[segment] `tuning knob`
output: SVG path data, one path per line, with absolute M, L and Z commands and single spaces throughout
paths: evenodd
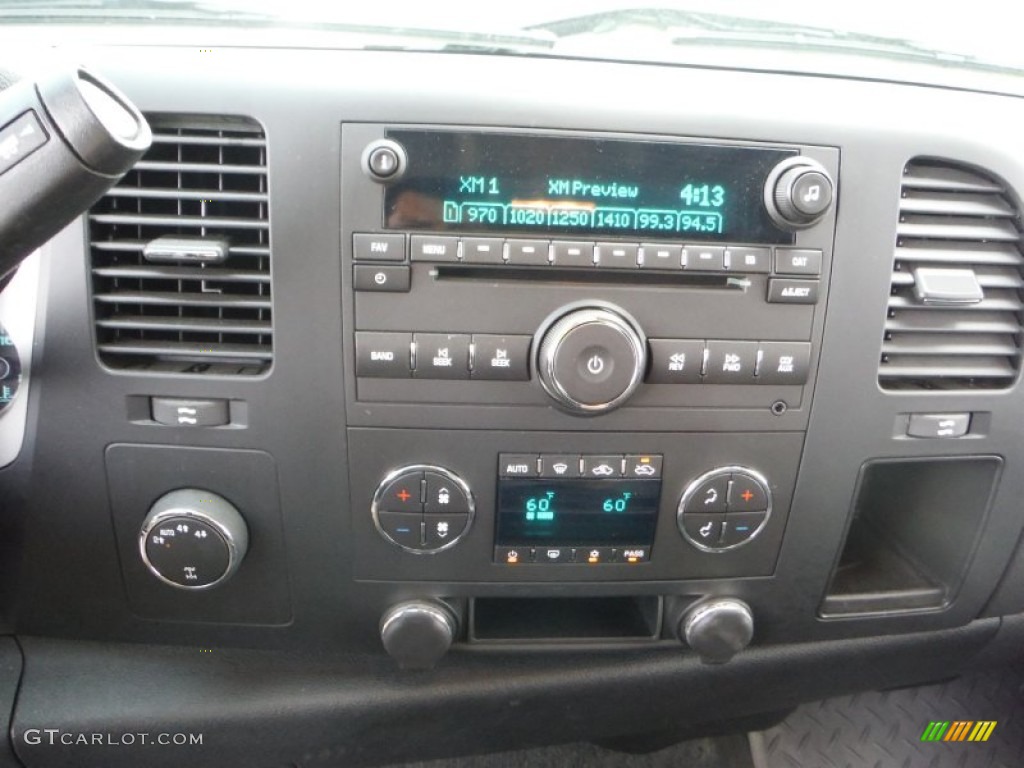
M 384 614 L 380 623 L 381 640 L 387 653 L 404 669 L 430 669 L 447 653 L 458 632 L 458 622 L 452 610 L 442 603 L 428 600 L 413 600 L 396 604 Z
M 720 664 L 729 661 L 734 655 L 748 646 L 753 636 L 753 618 L 751 610 L 747 604 L 740 600 L 732 598 L 719 598 L 699 603 L 688 611 L 679 622 L 678 636 L 698 653 L 705 664 Z
M 556 320 L 543 334 L 538 353 L 537 369 L 542 388 L 561 406 L 575 414 L 594 415 L 609 411 L 623 404 L 632 394 L 641 382 L 646 365 L 646 341 L 636 326 L 616 308 L 594 306 L 573 310 Z
M 767 177 L 764 192 L 764 203 L 771 218 L 778 224 L 787 229 L 800 229 L 810 226 L 822 218 L 832 205 L 834 194 L 834 184 L 828 172 L 819 162 L 803 157 L 795 157 L 782 161 Z
M 142 526 L 139 543 L 141 557 L 148 569 L 165 584 L 182 589 L 195 590 L 208 589 L 229 579 L 239 568 L 248 548 L 248 532 L 244 519 L 232 504 L 219 495 L 196 489 L 180 489 L 164 495 L 154 503 Z

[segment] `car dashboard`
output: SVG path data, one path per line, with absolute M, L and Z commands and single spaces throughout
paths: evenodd
M 969 88 L 804 73 L 444 52 L 113 44 L 67 47 L 60 55 L 104 74 L 137 104 L 153 128 L 153 147 L 124 179 L 25 263 L 0 300 L 9 406 L 0 411 L 0 620 L 4 629 L 0 701 L 10 714 L 10 758 L 28 766 L 370 764 L 657 732 L 682 738 L 835 694 L 931 682 L 1018 653 L 1024 607 L 1021 345 L 1021 98 Z M 204 732 L 203 742 L 165 750 L 122 740 L 99 747 L 36 738 L 47 728 L 72 733 Z

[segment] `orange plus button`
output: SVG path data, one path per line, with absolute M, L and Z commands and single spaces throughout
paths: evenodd
M 734 471 L 729 485 L 728 502 L 728 512 L 744 512 L 763 511 L 768 508 L 768 498 L 767 491 L 760 481 L 750 475 Z

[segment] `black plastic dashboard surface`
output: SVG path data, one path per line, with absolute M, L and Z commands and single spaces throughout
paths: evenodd
M 914 157 L 945 158 L 998 176 L 1015 201 L 1024 184 L 1018 137 L 1024 102 L 1014 97 L 878 82 L 724 70 L 458 54 L 223 48 L 212 57 L 190 48 L 111 46 L 63 51 L 107 74 L 147 113 L 242 115 L 259 121 L 266 131 L 274 295 L 274 364 L 261 377 L 181 376 L 104 368 L 94 352 L 86 227 L 76 222 L 46 246 L 26 444 L 17 461 L 0 471 L 4 526 L 20 547 L 2 608 L 11 632 L 27 638 L 25 677 L 13 726 L 19 754 L 30 766 L 110 764 L 106 751 L 46 750 L 23 739 L 26 728 L 103 725 L 218 722 L 222 741 L 195 764 L 219 765 L 245 741 L 266 764 L 365 763 L 408 756 L 411 745 L 393 741 L 394 722 L 415 722 L 436 756 L 467 747 L 475 734 L 454 746 L 437 711 L 450 701 L 452 717 L 518 723 L 505 733 L 480 731 L 479 748 L 527 743 L 537 722 L 559 725 L 537 742 L 665 725 L 666 714 L 719 720 L 749 708 L 779 706 L 866 686 L 923 681 L 953 670 L 996 634 L 997 618 L 970 624 L 990 605 L 999 615 L 1024 611 L 1019 545 L 1024 486 L 1020 382 L 1002 391 L 882 390 L 878 381 L 904 167 Z M 756 386 L 714 387 L 681 408 L 648 387 L 631 406 L 587 420 L 553 408 L 535 384 L 462 381 L 454 398 L 436 382 L 380 380 L 356 387 L 353 333 L 360 330 L 527 334 L 563 300 L 564 286 L 434 279 L 425 264 L 412 265 L 412 280 L 426 286 L 430 309 L 420 328 L 398 328 L 393 303 L 369 303 L 352 291 L 351 232 L 378 211 L 382 194 L 358 196 L 368 181 L 348 146 L 393 124 L 648 136 L 825 148 L 840 179 L 834 225 L 805 235 L 827 254 L 821 278 L 826 299 L 809 311 L 789 307 L 754 332 L 726 299 L 692 288 L 695 338 L 785 339 L 783 327 L 814 343 L 806 387 L 778 387 L 794 406 L 774 414 Z M 667 631 L 650 648 L 596 656 L 591 668 L 573 672 L 576 648 L 458 649 L 436 673 L 399 674 L 383 653 L 378 632 L 382 612 L 404 599 L 444 599 L 460 607 L 478 598 L 619 597 L 664 597 L 676 614 L 702 595 L 737 597 L 752 606 L 756 629 L 753 649 L 721 668 L 701 666 Z M 944 608 L 823 619 L 818 611 L 844 544 L 861 467 L 876 459 L 971 457 L 1001 456 L 1006 466 L 955 594 Z M 649 577 L 577 577 L 560 569 L 506 579 L 493 559 L 495 470 L 500 452 L 662 452 L 668 461 Z M 255 498 L 271 570 L 248 584 L 273 588 L 219 615 L 215 599 L 193 615 L 181 594 L 138 608 L 131 530 L 169 484 L 194 485 L 198 477 Z M 405 463 L 442 463 L 467 475 L 483 505 L 463 548 L 425 558 L 404 553 L 376 535 L 368 506 L 382 475 Z M 676 505 L 688 482 L 707 469 L 739 461 L 768 470 L 777 504 L 762 539 L 721 556 L 689 548 L 676 528 Z M 162 426 L 136 416 L 132 403 L 154 396 L 224 399 L 245 404 L 246 422 L 210 430 Z M 645 324 L 674 308 L 668 288 L 600 285 L 591 290 L 597 301 L 633 301 Z M 964 438 L 925 440 L 906 436 L 908 415 L 973 413 L 975 428 Z M 539 314 L 529 328 L 498 327 L 517 295 Z M 631 689 L 640 680 L 645 699 L 677 707 L 632 710 L 607 692 Z M 116 459 L 127 445 L 164 458 L 159 473 Z M 483 101 L 479 95 L 514 71 L 514 82 L 538 84 Z M 267 734 L 287 719 L 294 741 L 275 752 Z M 604 84 L 629 72 L 629 85 L 610 100 Z M 179 764 L 178 758 L 153 754 L 146 764 Z M 239 455 L 259 458 L 243 472 L 234 463 Z M 686 90 L 685 104 L 663 97 Z

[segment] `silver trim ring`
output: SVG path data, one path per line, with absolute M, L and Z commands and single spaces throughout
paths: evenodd
M 373 181 L 384 184 L 390 184 L 400 179 L 404 174 L 408 165 L 407 155 L 403 146 L 394 140 L 386 138 L 382 138 L 370 142 L 364 149 L 361 156 L 361 166 L 365 174 Z M 394 172 L 386 176 L 380 176 L 370 168 L 370 156 L 376 150 L 381 148 L 388 149 L 395 154 L 397 162 Z
M 699 550 L 712 553 L 720 553 L 732 551 L 753 541 L 766 527 L 771 516 L 773 505 L 773 499 L 767 478 L 759 472 L 748 467 L 735 465 L 716 468 L 701 475 L 687 485 L 677 507 L 677 526 L 684 539 Z M 743 541 L 728 546 L 716 547 L 710 547 L 691 538 L 684 526 L 683 522 L 684 510 L 687 504 L 705 482 L 714 478 L 732 474 L 740 474 L 748 476 L 757 482 L 765 493 L 766 507 L 764 519 L 755 531 Z M 723 512 L 727 522 L 731 513 Z
M 763 203 L 768 214 L 774 223 L 787 230 L 799 230 L 808 228 L 819 222 L 835 204 L 836 191 L 835 182 L 828 170 L 819 162 L 806 156 L 800 155 L 782 160 L 770 172 L 766 178 L 763 190 Z M 815 171 L 821 173 L 828 181 L 831 189 L 832 201 L 828 209 L 816 216 L 810 218 L 802 217 L 801 221 L 787 219 L 779 209 L 776 196 L 776 188 L 783 175 L 796 168 L 804 168 L 809 171 Z
M 411 464 L 390 471 L 377 486 L 371 504 L 371 514 L 374 525 L 379 534 L 388 542 L 407 552 L 420 555 L 432 555 L 450 549 L 465 537 L 472 527 L 475 517 L 475 501 L 469 486 L 461 477 L 450 470 L 440 466 L 423 464 Z M 434 548 L 414 548 L 403 545 L 386 533 L 381 526 L 379 517 L 381 498 L 384 491 L 392 482 L 408 472 L 434 472 L 443 476 L 461 490 L 467 499 L 468 515 L 467 524 L 460 534 L 440 547 Z M 423 514 L 423 519 L 427 520 L 427 514 Z
M 641 382 L 646 368 L 646 343 L 634 326 L 615 310 L 601 307 L 586 307 L 571 310 L 553 323 L 545 332 L 539 346 L 538 357 L 538 369 L 540 382 L 545 391 L 558 402 L 571 410 L 589 415 L 595 415 L 612 410 L 626 401 L 635 391 Z M 566 390 L 555 374 L 555 359 L 562 344 L 568 334 L 587 325 L 604 325 L 617 332 L 627 341 L 634 356 L 633 371 L 629 382 L 623 392 L 608 402 L 593 405 L 582 403 L 574 399 Z
M 217 494 L 197 489 L 180 489 L 161 496 L 153 505 L 143 524 L 138 540 L 140 556 L 147 569 L 162 582 L 175 588 L 190 591 L 198 591 L 210 589 L 229 579 L 238 569 L 248 549 L 248 531 L 242 516 L 232 504 Z M 208 584 L 200 585 L 186 585 L 175 582 L 165 577 L 151 562 L 146 551 L 146 544 L 149 534 L 159 525 L 172 518 L 185 518 L 199 521 L 213 529 L 220 537 L 228 553 L 228 562 L 224 572 L 220 577 Z M 215 515 L 211 515 L 208 511 L 194 508 L 197 497 L 201 497 L 204 503 L 214 502 L 210 506 Z M 218 519 L 219 516 L 227 517 L 226 521 Z

